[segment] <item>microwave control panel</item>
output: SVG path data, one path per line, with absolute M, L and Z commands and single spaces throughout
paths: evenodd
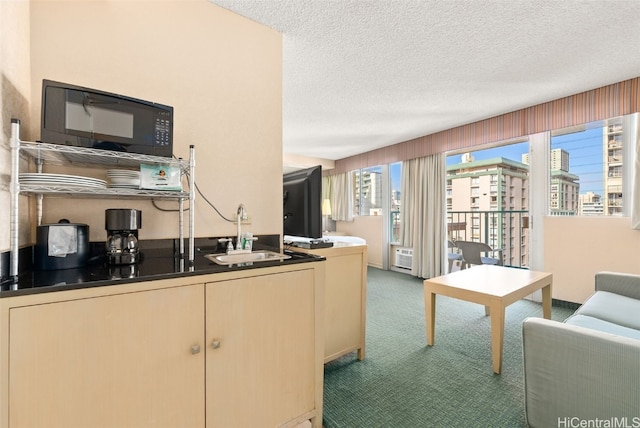
M 157 112 L 155 120 L 155 145 L 157 146 L 166 147 L 171 146 L 172 124 L 171 121 L 171 115 L 167 112 Z

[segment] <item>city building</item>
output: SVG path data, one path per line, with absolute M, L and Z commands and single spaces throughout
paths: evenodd
M 550 179 L 550 200 L 549 205 L 550 215 L 576 215 L 578 212 L 579 176 L 560 169 L 552 169 Z
M 604 128 L 603 137 L 604 160 L 605 164 L 603 181 L 606 194 L 604 201 L 604 211 L 605 215 L 614 216 L 622 216 L 623 212 L 623 195 L 622 191 L 623 169 L 623 129 L 622 124 L 611 124 Z
M 579 195 L 579 215 L 584 216 L 600 216 L 604 214 L 604 207 L 601 199 L 601 195 L 596 194 L 590 191 Z
M 562 149 L 552 149 L 550 152 L 550 185 L 549 200 L 550 215 L 574 215 L 578 214 L 579 206 L 579 193 L 580 187 L 579 180 L 579 176 L 569 173 L 570 161 L 570 156 L 568 152 Z M 522 163 L 529 165 L 529 155 L 526 153 L 522 155 Z
M 375 170 L 364 170 L 360 173 L 356 173 L 354 178 L 355 188 L 355 212 L 359 215 L 382 215 L 382 175 L 381 171 Z
M 552 149 L 550 153 L 550 170 L 560 170 L 568 172 L 569 170 L 569 153 L 562 149 Z

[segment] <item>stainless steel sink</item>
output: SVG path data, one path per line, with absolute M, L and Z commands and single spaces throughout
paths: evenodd
M 206 258 L 220 265 L 243 264 L 257 262 L 274 261 L 288 259 L 292 256 L 271 251 L 263 250 L 258 250 L 250 253 L 230 254 L 213 254 L 205 255 Z

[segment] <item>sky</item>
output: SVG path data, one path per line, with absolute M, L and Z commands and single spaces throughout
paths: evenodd
M 483 160 L 498 157 L 502 157 L 520 162 L 522 153 L 528 153 L 528 142 L 523 143 L 520 143 L 502 146 L 488 149 L 470 152 L 475 160 Z M 447 166 L 459 163 L 461 163 L 462 154 L 447 156 L 446 164 Z
M 603 182 L 603 164 L 602 133 L 604 128 L 598 127 L 592 129 L 558 136 L 551 138 L 551 149 L 563 149 L 569 153 L 569 172 L 580 177 L 580 193 L 593 192 L 600 195 L 604 195 Z M 522 154 L 529 152 L 529 142 L 524 142 L 471 152 L 475 160 L 481 160 L 500 157 L 522 162 Z M 391 188 L 399 191 L 402 170 L 401 163 L 390 164 Z M 461 162 L 462 154 L 447 156 L 447 165 L 452 165 Z
M 552 137 L 550 149 L 561 148 L 569 153 L 569 172 L 580 177 L 580 194 L 590 191 L 603 196 L 603 142 L 602 138 L 603 128 L 598 127 L 579 132 Z M 522 161 L 521 155 L 528 152 L 529 148 L 528 142 L 524 142 L 471 152 L 475 160 L 482 160 L 497 157 L 502 157 L 520 162 Z M 392 189 L 400 189 L 401 171 L 401 163 L 390 165 L 390 171 L 392 183 Z M 447 156 L 446 165 L 460 163 L 462 154 Z

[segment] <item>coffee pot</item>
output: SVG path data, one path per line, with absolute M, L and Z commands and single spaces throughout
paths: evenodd
M 140 261 L 141 254 L 139 250 L 138 235 L 138 231 L 141 227 L 141 211 L 133 209 L 107 209 L 105 212 L 105 228 L 107 232 L 107 239 L 105 245 L 108 264 L 121 265 L 134 264 Z

